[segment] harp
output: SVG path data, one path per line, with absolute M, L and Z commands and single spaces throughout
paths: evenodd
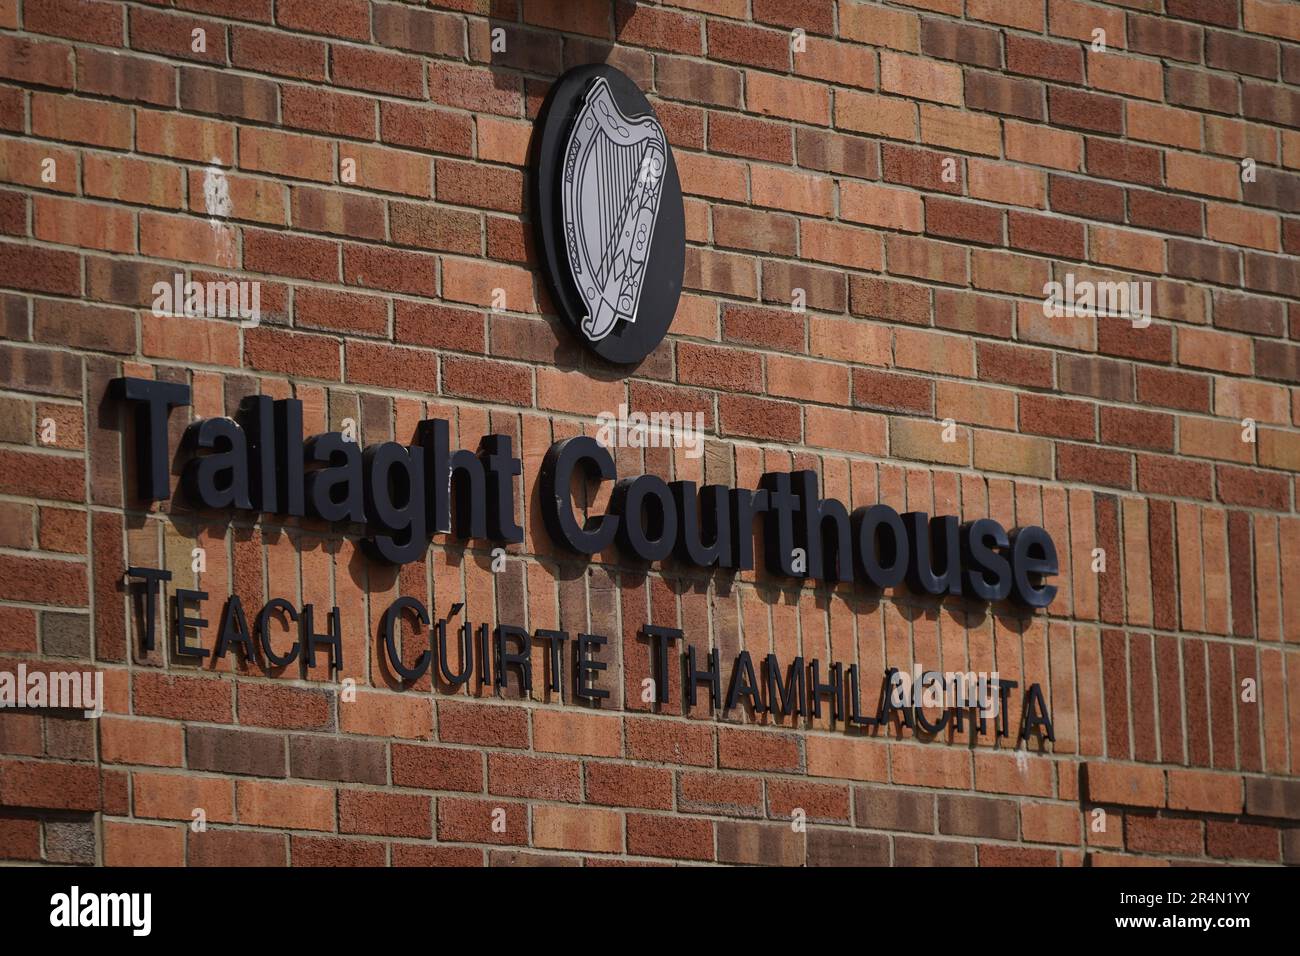
M 604 77 L 593 81 L 573 122 L 566 150 L 562 184 L 561 211 L 571 277 L 587 312 L 582 322 L 583 333 L 594 342 L 606 337 L 620 320 L 635 323 L 666 170 L 667 148 L 664 133 L 654 116 L 626 117 L 619 108 Z

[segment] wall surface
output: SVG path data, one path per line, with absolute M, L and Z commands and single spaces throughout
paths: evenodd
M 1276 0 L 909 0 L 681 0 L 671 3 L 307 0 L 0 0 L 0 648 L 4 666 L 103 672 L 108 714 L 0 710 L 0 855 L 7 860 L 123 864 L 521 864 L 642 862 L 1092 865 L 1173 861 L 1300 862 L 1300 588 L 1283 585 L 1300 560 L 1295 481 L 1300 434 L 1300 5 Z M 763 472 L 815 468 L 830 498 L 1048 528 L 1061 551 L 1060 593 L 1047 613 L 787 581 L 633 565 L 613 551 L 586 565 L 557 552 L 536 514 L 537 468 L 551 441 L 597 430 L 596 414 L 619 407 L 705 414 L 707 451 L 619 448 L 618 471 L 754 488 Z M 525 466 L 516 492 L 528 537 L 494 573 L 488 544 L 435 537 L 426 560 L 395 571 L 365 559 L 356 527 L 190 511 L 181 497 L 152 506 L 135 498 L 134 437 L 107 384 L 122 374 L 191 384 L 195 403 L 170 416 L 173 447 L 191 419 L 231 414 L 252 393 L 303 400 L 309 434 L 356 421 L 362 442 L 411 441 L 419 419 L 444 416 L 469 448 L 490 431 L 512 434 Z M 599 364 L 552 312 L 537 264 L 526 195 L 528 138 L 548 84 L 570 65 L 607 60 L 637 80 L 669 132 L 686 197 L 686 290 L 669 337 L 633 370 Z M 907 727 L 854 734 L 828 721 L 683 709 L 679 674 L 663 708 L 642 703 L 650 623 L 680 626 L 691 643 L 720 649 L 726 671 L 738 650 L 861 665 L 992 671 L 1045 691 L 1057 739 L 919 738 Z M 399 593 L 422 598 L 439 617 L 460 601 L 470 621 L 603 634 L 611 698 L 600 708 L 533 695 L 398 686 L 379 657 L 378 618 Z M 225 598 L 237 594 L 251 617 L 271 596 L 342 612 L 343 669 L 271 670 L 233 654 L 196 664 L 174 652 L 172 596 L 199 586 L 209 649 Z M 262 324 L 154 315 L 153 284 L 185 278 L 260 280 Z M 1078 279 L 1151 282 L 1153 322 L 1043 315 L 1044 283 Z M 171 569 L 163 640 L 147 653 L 124 571 L 129 565 Z

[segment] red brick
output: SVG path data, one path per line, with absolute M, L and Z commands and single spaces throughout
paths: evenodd
M 241 779 L 236 782 L 236 802 L 239 821 L 246 825 L 298 830 L 334 831 L 335 827 L 335 791 L 327 787 L 282 783 L 274 783 Z M 341 807 L 339 815 L 341 821 L 344 813 Z M 339 802 L 343 803 L 343 795 L 339 794 Z
M 632 855 L 684 860 L 708 861 L 714 859 L 714 824 L 707 820 L 676 816 L 628 814 L 626 824 L 627 851 Z
M 123 46 L 123 13 L 116 5 L 96 0 L 32 0 L 24 6 L 24 27 L 31 32 L 57 36 L 105 46 Z
M 438 707 L 438 732 L 440 740 L 448 743 L 473 744 L 496 747 L 523 748 L 528 746 L 528 723 L 526 713 L 518 707 L 486 707 L 440 700 Z
M 284 0 L 276 6 L 277 21 L 281 26 L 308 32 L 364 41 L 370 37 L 369 6 L 362 0 L 320 0 L 316 3 L 309 0 Z
M 1279 861 L 1279 832 L 1276 828 L 1254 824 L 1214 820 L 1206 822 L 1206 844 L 1209 855 L 1213 857 L 1275 862 Z
M 334 340 L 319 336 L 292 333 L 269 328 L 245 330 L 245 361 L 250 367 L 264 371 L 338 381 L 341 377 L 338 345 Z
M 459 798 L 439 797 L 436 809 L 437 835 L 440 842 L 466 842 L 525 846 L 528 839 L 528 810 L 526 804 L 514 802 L 495 802 L 491 800 L 472 800 Z
M 1087 798 L 1095 803 L 1116 804 L 1123 806 L 1160 807 L 1165 806 L 1165 772 L 1158 768 L 1121 764 L 1103 764 L 1090 762 L 1086 765 L 1087 783 Z
M 422 796 L 344 789 L 338 793 L 338 820 L 340 832 L 419 838 L 429 838 L 432 834 L 432 798 Z
M 76 811 L 97 811 L 101 808 L 100 775 L 96 767 L 83 764 L 68 764 L 45 761 L 0 760 L 0 804 L 9 807 L 26 807 Z
M 181 866 L 185 860 L 185 828 L 178 826 L 147 825 L 123 821 L 104 821 L 104 848 L 103 861 L 106 866 Z

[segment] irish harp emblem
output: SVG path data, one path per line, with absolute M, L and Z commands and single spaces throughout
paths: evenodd
M 576 116 L 566 145 L 561 192 L 561 215 L 571 277 L 586 310 L 580 328 L 593 343 L 607 337 L 620 320 L 635 324 L 665 177 L 667 146 L 662 127 L 652 115 L 627 117 L 618 106 L 604 76 L 594 79 Z

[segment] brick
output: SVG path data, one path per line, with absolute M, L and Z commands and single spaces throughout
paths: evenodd
M 338 824 L 340 832 L 430 839 L 432 833 L 432 798 L 425 796 L 347 789 L 338 792 Z
M 845 91 L 835 98 L 835 121 L 837 126 L 858 132 L 892 139 L 911 140 L 915 138 L 918 127 L 918 111 L 915 105 L 901 99 L 851 91 Z
M 1169 186 L 1184 191 L 1236 200 L 1240 194 L 1240 170 L 1236 163 L 1230 161 L 1178 153 L 1171 153 L 1166 156 L 1166 179 Z
M 810 215 L 827 217 L 832 213 L 834 201 L 832 184 L 823 178 L 762 166 L 751 169 L 751 187 L 752 201 L 758 205 Z
M 1080 260 L 1084 258 L 1084 230 L 1081 224 L 1061 220 L 1051 217 L 1012 211 L 1008 214 L 1008 243 L 1013 247 L 1056 257 Z
M 1171 810 L 1183 810 L 1216 813 L 1239 814 L 1243 805 L 1241 779 L 1233 775 L 1204 773 L 1200 771 L 1170 769 L 1169 774 L 1169 796 L 1168 805 Z M 1249 783 L 1246 790 L 1249 796 Z
M 933 409 L 933 384 L 923 378 L 863 370 L 854 370 L 853 381 L 853 399 L 855 404 L 863 407 L 902 411 L 912 411 L 928 414 Z
M 375 343 L 351 342 L 345 348 L 346 377 L 349 382 L 385 388 L 409 391 L 432 392 L 437 390 L 438 378 L 438 364 L 434 353 L 414 349 L 400 348 Z
M 210 829 L 200 833 L 190 833 L 188 839 L 188 863 L 192 866 L 246 866 L 269 867 L 284 866 L 287 858 L 285 837 L 281 834 L 244 831 Z
M 976 845 L 972 843 L 961 843 L 948 841 L 898 837 L 895 841 L 894 863 L 899 866 L 974 866 L 976 858 Z
M 915 232 L 922 228 L 922 199 L 909 191 L 865 183 L 846 183 L 841 188 L 841 215 L 849 220 L 866 224 Z
M 488 793 L 545 800 L 578 801 L 581 790 L 579 761 L 554 758 L 542 758 L 508 754 L 488 754 Z
M 335 827 L 335 790 L 325 787 L 243 780 L 236 781 L 236 801 L 239 821 L 246 825 L 299 830 L 333 831 Z
M 722 428 L 725 433 L 750 437 L 787 441 L 797 439 L 801 432 L 801 424 L 798 406 L 787 403 L 775 402 L 726 394 L 719 399 L 719 410 Z
M 1021 835 L 1026 842 L 1050 843 L 1068 845 L 1078 845 L 1080 836 L 1080 813 L 1077 807 L 1067 805 L 1030 803 L 1021 805 Z
M 539 805 L 533 808 L 533 843 L 538 847 L 600 853 L 620 853 L 623 848 L 623 815 L 612 811 L 583 808 Z
M 81 290 L 80 257 L 73 252 L 21 246 L 4 242 L 0 247 L 0 282 L 7 288 L 68 295 L 78 294 Z
M 794 866 L 803 864 L 804 848 L 789 827 L 747 823 L 723 822 L 718 825 L 718 855 L 721 862 L 734 864 Z
M 33 327 L 39 339 L 48 343 L 86 350 L 119 353 L 135 352 L 136 337 L 132 316 L 125 310 L 52 300 L 40 300 L 33 313 Z
M 217 121 L 138 108 L 135 112 L 136 120 L 136 144 L 139 151 L 156 155 L 162 155 L 204 163 L 214 161 L 223 166 L 233 163 L 235 134 L 231 125 Z
M 682 860 L 712 860 L 714 856 L 714 822 L 707 820 L 691 818 L 628 813 L 626 820 L 626 850 L 633 855 Z
M 387 782 L 387 764 L 384 745 L 374 742 L 309 735 L 295 735 L 288 738 L 289 774 L 299 778 L 382 785 Z M 278 765 L 283 767 L 283 759 L 277 751 Z M 276 776 L 281 774 L 263 773 L 259 776 Z
M 962 75 L 958 68 L 892 52 L 882 52 L 880 56 L 880 86 L 883 91 L 944 103 L 960 105 L 962 101 Z
M 1054 211 L 1114 222 L 1122 222 L 1125 212 L 1125 195 L 1122 187 L 1077 178 L 1052 175 L 1049 179 L 1049 198 Z
M 74 67 L 74 52 L 68 45 L 41 40 L 33 40 L 6 35 L 0 39 L 0 78 L 39 85 L 69 89 L 73 87 Z
M 226 59 L 227 37 L 226 26 L 215 21 L 190 17 L 170 15 L 148 10 L 134 9 L 129 14 L 131 48 L 165 56 L 206 62 L 224 65 Z M 204 50 L 194 50 L 193 33 L 195 29 L 202 29 L 207 37 Z
M 483 757 L 474 751 L 456 748 L 400 744 L 392 744 L 392 777 L 395 785 L 420 789 L 481 792 L 483 785 Z M 381 777 L 382 761 L 375 761 L 374 776 Z
M 920 43 L 922 52 L 927 56 L 955 60 L 962 63 L 996 69 L 1001 65 L 1002 42 L 998 31 L 971 25 L 926 17 L 921 19 Z
M 362 41 L 370 39 L 369 7 L 359 0 L 325 0 L 319 3 L 311 3 L 306 0 L 285 0 L 277 6 L 277 23 L 283 27 L 315 33 Z
M 1126 814 L 1124 823 L 1127 847 L 1131 850 L 1183 856 L 1199 855 L 1204 842 L 1203 825 L 1199 820 L 1174 819 L 1136 814 Z
M 874 146 L 859 137 L 833 133 L 828 131 L 800 127 L 795 132 L 795 147 L 798 163 L 801 167 L 857 176 L 873 179 L 878 175 L 878 153 Z M 850 182 L 841 182 L 842 191 Z
M 964 93 L 965 103 L 968 108 L 1008 115 L 1030 120 L 1043 120 L 1044 113 L 1042 84 L 1037 81 L 994 74 L 968 71 L 964 79 Z
M 1001 211 L 993 207 L 928 196 L 925 203 L 926 217 L 926 232 L 946 238 L 997 245 L 1003 242 L 1003 217 Z
M 341 378 L 337 345 L 324 337 L 290 333 L 266 328 L 247 330 L 245 337 L 245 361 L 250 367 L 265 371 L 336 380 Z
M 180 106 L 186 110 L 252 121 L 273 122 L 276 115 L 276 86 L 264 79 L 227 74 L 214 70 L 185 67 L 180 70 Z M 160 98 L 167 88 L 162 86 L 159 93 Z
M 281 100 L 283 121 L 288 127 L 354 138 L 372 139 L 375 133 L 375 102 L 368 97 L 335 93 L 310 87 L 289 86 L 282 89 Z M 321 171 L 327 168 L 328 158 L 323 156 L 317 159 L 315 174 L 306 178 L 325 179 L 330 178 Z
M 340 712 L 340 722 L 342 730 L 349 733 L 371 736 L 386 736 L 414 740 L 427 739 L 432 736 L 432 703 L 428 698 L 409 694 L 377 693 L 358 694 L 355 706 L 343 707 Z
M 1202 236 L 1202 221 L 1204 205 L 1197 201 L 1181 197 L 1175 197 L 1144 191 L 1130 190 L 1128 194 L 1129 217 L 1132 224 L 1168 232 L 1175 232 L 1193 236 Z
M 1087 799 L 1098 803 L 1115 804 L 1123 806 L 1154 807 L 1159 808 L 1165 806 L 1165 775 L 1162 769 L 1136 765 L 1114 764 L 1100 764 L 1091 762 L 1086 765 Z
M 1276 828 L 1247 823 L 1236 823 L 1224 821 L 1211 820 L 1206 823 L 1206 845 L 1209 855 L 1213 857 L 1275 862 L 1280 859 L 1279 846 L 1279 833 Z
M 1083 55 L 1078 45 L 1061 43 L 1013 34 L 1008 34 L 1006 38 L 1006 66 L 1011 72 L 1059 82 L 1081 84 L 1083 79 Z
M 122 46 L 124 33 L 122 13 L 111 4 L 97 1 L 77 3 L 66 0 L 35 0 L 25 12 L 24 23 L 27 30 L 106 46 Z
M 277 735 L 256 733 L 212 727 L 192 726 L 186 729 L 185 740 L 186 766 L 192 769 L 230 774 L 245 774 L 262 777 L 284 777 L 286 765 L 283 740 Z
M 244 725 L 283 729 L 334 729 L 333 695 L 322 691 L 270 685 L 245 683 L 238 686 L 238 706 L 240 723 Z
M 5 759 L 0 761 L 0 802 L 8 807 L 27 807 L 77 811 L 95 811 L 101 808 L 100 777 L 98 769 L 89 765 Z
M 373 866 L 382 865 L 385 859 L 384 844 L 371 841 L 352 840 L 329 837 L 315 837 L 293 834 L 290 838 L 290 852 L 292 864 L 296 866 Z
M 131 109 L 124 105 L 63 96 L 59 94 L 33 93 L 31 102 L 32 132 L 42 138 L 61 139 L 121 150 L 130 149 L 132 142 L 130 122 Z
M 638 760 L 697 766 L 713 766 L 715 757 L 715 733 L 712 727 L 649 719 L 628 718 L 625 722 L 628 757 Z
M 229 724 L 233 719 L 231 683 L 220 678 L 204 678 L 145 673 L 138 673 L 132 678 L 133 712 L 138 715 Z
M 1006 840 L 1015 840 L 1019 832 L 1018 813 L 1014 801 L 942 794 L 938 799 L 938 823 L 939 833 Z
M 575 753 L 594 756 L 616 757 L 621 755 L 622 744 L 618 718 L 612 717 L 543 711 L 535 711 L 533 715 L 533 748 L 538 751 L 557 753 Z
M 147 773 L 136 771 L 132 776 L 134 811 L 136 816 L 145 818 L 181 820 L 190 821 L 194 810 L 201 809 L 210 822 L 229 823 L 235 820 L 234 788 L 229 781 L 216 777 L 198 777 L 173 773 Z
M 470 119 L 447 110 L 420 108 L 404 103 L 385 101 L 380 103 L 380 134 L 383 141 L 394 145 L 435 152 L 470 156 L 473 133 Z
M 589 761 L 584 764 L 585 794 L 588 801 L 603 805 L 662 810 L 672 809 L 674 800 L 673 774 L 663 769 L 633 765 Z
M 1034 208 L 1043 208 L 1046 204 L 1046 178 L 1042 173 L 1029 169 L 972 159 L 968 163 L 970 194 L 974 198 Z
M 319 81 L 324 80 L 327 48 L 324 42 L 294 35 L 242 26 L 232 26 L 230 33 L 230 55 L 232 64 L 245 69 L 302 79 Z
M 382 52 L 346 45 L 334 45 L 331 51 L 331 68 L 334 81 L 343 86 L 396 96 L 419 99 L 424 99 L 424 66 L 419 58 L 402 54 Z
M 1245 811 L 1252 816 L 1287 819 L 1296 819 L 1300 810 L 1296 801 L 1296 787 L 1294 781 L 1254 777 L 1248 777 L 1245 784 Z M 1220 792 L 1232 792 L 1227 785 L 1218 788 Z M 1231 802 L 1225 799 L 1220 805 L 1224 805 Z M 1216 812 L 1240 812 L 1236 810 Z
M 1202 141 L 1201 118 L 1197 112 L 1156 104 L 1127 101 L 1125 105 L 1126 126 L 1131 137 L 1136 139 L 1189 149 L 1199 149 Z
M 717 112 L 709 116 L 709 150 L 726 154 L 789 164 L 793 156 L 793 137 L 790 129 L 781 125 Z
M 180 866 L 185 860 L 185 829 L 177 826 L 159 826 L 120 821 L 104 821 L 104 864 L 108 866 Z
M 1164 91 L 1164 77 L 1159 63 L 1149 60 L 1125 57 L 1113 51 L 1099 52 L 1090 49 L 1087 54 L 1087 70 L 1090 81 L 1100 90 L 1153 100 L 1162 100 Z M 1126 110 L 1134 104 L 1125 103 Z
M 787 70 L 790 54 L 788 39 L 784 32 L 759 28 L 721 20 L 713 20 L 708 23 L 707 32 L 710 57 L 718 60 L 781 71 Z M 698 42 L 694 49 L 683 49 L 678 52 L 699 52 Z
M 1072 171 L 1082 169 L 1083 137 L 1076 133 L 1051 129 L 1047 127 L 1005 120 L 1003 124 L 1006 158 L 1014 161 Z
M 295 134 L 256 129 L 242 128 L 239 135 L 240 167 L 249 170 L 327 182 L 334 180 L 334 172 L 331 147 L 325 141 Z
M 809 739 L 806 743 L 808 773 L 813 776 L 845 778 L 855 780 L 881 781 L 886 779 L 886 754 L 884 748 L 877 744 L 865 741 L 818 736 Z
M 523 748 L 528 746 L 528 721 L 525 711 L 516 707 L 500 707 L 486 708 L 440 700 L 438 707 L 438 732 L 439 740 L 451 743 L 487 745 L 496 747 Z
M 1001 124 L 996 118 L 982 116 L 959 110 L 922 104 L 920 113 L 922 142 L 970 152 L 975 152 L 996 157 L 1001 153 L 1002 143 Z
M 437 835 L 440 842 L 464 842 L 523 845 L 527 842 L 527 809 L 525 804 L 509 803 L 500 806 L 505 811 L 504 829 L 493 826 L 493 812 L 498 806 L 496 802 L 443 797 L 438 799 L 436 810 Z
M 733 67 L 671 57 L 659 57 L 656 66 L 656 81 L 659 94 L 672 99 L 680 99 L 717 106 L 737 106 L 741 103 L 742 72 Z M 773 106 L 773 100 L 760 98 L 760 102 L 750 101 L 750 110 L 761 113 L 767 112 Z
M 960 164 L 956 168 L 956 176 L 951 183 L 944 178 L 945 161 L 952 158 L 935 151 L 885 144 L 882 148 L 883 178 L 888 182 L 954 193 L 960 192 Z
M 1050 87 L 1048 91 L 1048 114 L 1051 122 L 1068 127 L 1117 134 L 1123 129 L 1123 101 L 1115 97 L 1079 91 L 1063 87 Z
M 819 126 L 830 125 L 831 105 L 827 90 L 819 84 L 803 80 L 750 72 L 746 74 L 745 100 L 748 110 L 763 115 L 774 116 Z M 732 98 L 726 93 L 720 95 L 720 101 L 706 100 L 717 105 L 728 105 Z

